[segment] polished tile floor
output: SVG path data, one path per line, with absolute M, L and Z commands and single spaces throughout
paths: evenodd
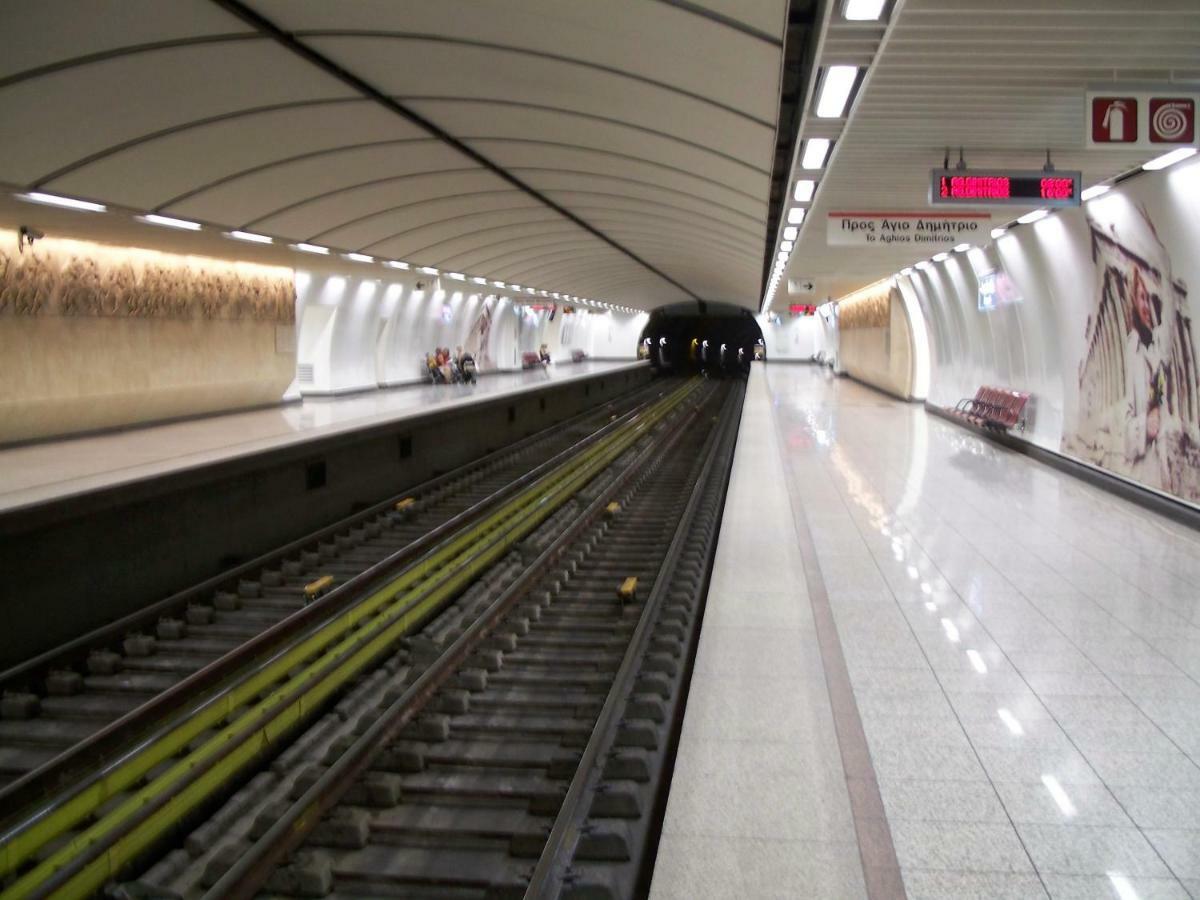
M 0 449 L 0 512 L 12 510 L 179 470 L 417 416 L 441 408 L 465 405 L 519 393 L 552 382 L 562 382 L 610 371 L 618 371 L 641 364 L 632 362 L 585 361 L 520 372 L 502 372 L 481 377 L 477 385 L 415 385 L 328 398 L 316 397 L 272 408 L 204 417 L 176 423 L 132 428 L 108 433 Z
M 827 778 L 829 729 L 821 726 L 820 664 L 813 665 L 810 598 L 787 542 L 810 533 L 908 897 L 937 898 L 1200 898 L 1200 535 L 923 412 L 813 366 L 771 365 L 754 368 L 714 583 L 680 750 L 682 774 L 701 764 L 704 777 L 678 782 L 670 801 L 653 896 L 738 896 L 736 878 L 744 877 L 742 896 L 835 897 L 864 895 L 844 852 L 851 804 Z M 723 752 L 749 718 L 746 746 L 762 737 L 763 747 L 734 763 Z M 697 794 L 728 806 L 744 801 L 761 810 L 706 815 Z M 732 839 L 705 855 L 705 827 Z M 805 789 L 788 790 L 779 773 L 797 771 Z M 779 495 L 790 496 L 792 523 L 779 514 Z M 730 687 L 756 678 L 760 691 Z M 729 800 L 744 785 L 748 801 Z

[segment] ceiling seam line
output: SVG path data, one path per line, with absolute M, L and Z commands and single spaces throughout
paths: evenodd
M 488 158 L 414 111 L 401 104 L 285 32 L 269 20 L 247 7 L 239 0 L 210 0 L 215 5 L 234 14 L 308 62 L 386 108 L 444 141 L 448 146 L 532 196 L 568 220 L 616 249 L 693 299 L 701 302 L 699 295 L 683 285 L 575 214 L 557 204 Z
M 774 128 L 773 124 L 729 105 L 707 98 L 700 94 L 616 67 L 574 59 L 570 57 L 493 42 L 458 38 L 445 35 L 410 32 L 380 32 L 348 29 L 303 29 L 290 33 L 297 38 L 324 37 L 363 39 L 377 38 L 395 40 L 410 40 L 431 43 L 444 43 L 523 55 L 590 69 L 625 78 L 649 85 L 667 92 L 678 94 L 721 110 L 766 128 Z

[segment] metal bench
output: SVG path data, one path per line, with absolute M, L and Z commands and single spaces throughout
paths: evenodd
M 981 385 L 974 397 L 961 399 L 951 412 L 955 416 L 979 427 L 1002 431 L 1015 427 L 1024 428 L 1024 411 L 1030 398 L 1030 393 Z

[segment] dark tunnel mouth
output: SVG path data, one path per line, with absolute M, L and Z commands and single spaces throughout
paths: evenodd
M 748 374 L 752 359 L 766 359 L 766 348 L 761 326 L 748 311 L 740 310 L 736 312 L 667 309 L 654 311 L 638 339 L 638 358 L 647 358 L 656 371 L 674 374 L 703 374 L 707 376 L 743 376 Z

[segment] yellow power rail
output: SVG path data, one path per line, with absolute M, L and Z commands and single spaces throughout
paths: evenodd
M 321 707 L 320 703 L 393 648 L 397 641 L 462 590 L 698 388 L 691 381 L 524 490 L 490 516 L 439 546 L 360 602 L 336 614 L 322 626 L 233 685 L 65 799 L 52 803 L 6 835 L 0 847 L 0 877 L 10 876 L 43 851 L 45 856 L 4 890 L 0 898 L 23 898 L 53 892 L 56 897 L 86 898 L 119 873 L 124 866 Z M 54 883 L 56 874 L 91 852 L 92 857 Z M 91 816 L 95 819 L 75 834 L 69 833 Z M 131 792 L 116 806 L 110 802 L 124 791 Z M 134 785 L 171 761 L 142 786 Z M 190 743 L 213 731 L 189 750 Z

